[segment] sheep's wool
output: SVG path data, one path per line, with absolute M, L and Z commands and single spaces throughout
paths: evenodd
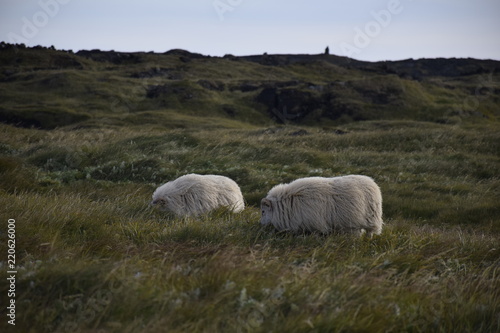
M 227 177 L 218 175 L 207 175 L 189 174 L 180 177 L 161 186 L 156 189 L 153 195 L 152 205 L 158 205 L 161 209 L 170 211 L 179 216 L 195 216 L 206 213 L 220 207 L 227 207 L 234 212 L 241 212 L 244 208 L 244 200 L 240 188 L 234 181 Z
M 262 213 L 261 224 L 266 225 L 271 223 L 277 230 L 297 232 L 304 231 L 318 231 L 322 233 L 328 233 L 332 231 L 349 232 L 357 232 L 362 233 L 366 231 L 368 235 L 381 233 L 383 224 L 382 217 L 382 196 L 379 188 L 372 178 L 360 175 L 350 175 L 346 176 L 328 178 L 320 177 L 311 177 L 298 179 L 288 184 L 280 184 L 271 189 L 261 203 Z

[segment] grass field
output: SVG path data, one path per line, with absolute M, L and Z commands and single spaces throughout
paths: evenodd
M 166 54 L 89 52 L 77 55 L 53 50 L 19 49 L 0 45 L 0 268 L 1 332 L 417 332 L 500 332 L 500 101 L 498 93 L 498 64 L 492 61 L 451 60 L 380 63 L 361 63 L 338 57 L 274 56 L 263 59 L 274 66 L 249 59 L 200 57 L 177 50 Z M 336 234 L 291 235 L 260 227 L 260 201 L 274 185 L 309 176 L 334 176 L 360 173 L 374 178 L 382 189 L 385 226 L 381 235 L 370 238 Z M 237 215 L 221 210 L 196 218 L 179 218 L 153 209 L 149 204 L 153 191 L 160 185 L 187 173 L 218 174 L 230 177 L 240 185 L 248 208 Z M 8 229 L 8 219 L 15 219 L 15 298 L 9 295 Z M 309 113 L 292 120 L 284 118 L 294 102 Z M 6 306 L 12 298 L 16 303 L 16 326 L 9 325 Z M 275 109 L 264 102 L 276 99 Z
M 296 127 L 264 127 L 172 129 L 151 126 L 109 127 L 44 131 L 1 125 L 2 157 L 0 161 L 2 221 L 16 219 L 17 308 L 16 329 L 20 332 L 355 332 L 492 332 L 500 330 L 500 237 L 499 127 L 493 123 L 449 125 L 409 121 L 354 122 L 339 128 Z M 383 189 L 385 226 L 382 235 L 369 239 L 343 235 L 288 235 L 260 228 L 258 203 L 273 185 L 310 175 L 334 176 L 344 174 L 365 174 L 374 178 Z M 190 172 L 224 174 L 239 182 L 249 208 L 237 215 L 220 210 L 204 217 L 179 219 L 147 206 L 156 185 Z M 2 231 L 1 252 L 7 253 L 6 233 Z M 5 282 L 6 261 L 2 261 L 2 278 Z M 1 295 L 4 300 L 8 290 L 2 286 Z

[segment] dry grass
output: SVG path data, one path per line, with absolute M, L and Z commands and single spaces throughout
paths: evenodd
M 452 126 L 412 122 L 366 122 L 343 126 L 341 135 L 331 129 L 286 127 L 235 129 L 165 129 L 149 126 L 41 131 L 2 126 L 0 167 L 2 220 L 17 219 L 18 306 L 17 329 L 28 332 L 247 332 L 346 332 L 359 331 L 382 332 L 492 332 L 500 329 L 500 252 L 498 127 L 494 124 Z M 383 189 L 385 229 L 381 235 L 372 239 L 340 235 L 288 235 L 261 228 L 256 204 L 274 184 L 309 175 L 332 176 L 357 172 L 373 176 Z M 198 218 L 178 219 L 151 209 L 147 204 L 156 185 L 189 172 L 225 174 L 238 181 L 250 206 L 239 215 L 221 211 Z M 2 232 L 0 251 L 6 254 L 6 237 Z

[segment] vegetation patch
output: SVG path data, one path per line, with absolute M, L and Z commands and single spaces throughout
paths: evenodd
M 77 55 L 65 53 L 64 61 L 54 62 L 59 50 L 0 49 L 3 67 L 0 71 L 1 116 L 0 135 L 0 219 L 16 219 L 16 327 L 17 331 L 64 332 L 491 332 L 500 331 L 500 206 L 498 98 L 485 91 L 479 97 L 471 93 L 478 79 L 496 65 L 485 60 L 485 72 L 465 61 L 452 60 L 448 68 L 439 61 L 423 61 L 370 64 L 328 56 L 270 56 L 210 58 L 177 49 L 164 55 L 145 53 L 124 57 L 118 52 L 87 51 Z M 260 226 L 260 201 L 274 185 L 313 175 L 328 177 L 358 173 L 372 177 L 382 189 L 384 226 L 381 235 L 371 238 L 340 234 L 289 234 Z M 236 215 L 222 208 L 202 216 L 181 218 L 152 208 L 150 201 L 156 187 L 187 173 L 220 174 L 234 179 L 242 189 L 247 208 Z M 329 97 L 329 105 L 355 105 L 372 120 L 354 121 L 355 113 L 343 112 L 339 119 L 317 110 L 301 119 L 276 122 L 255 98 L 268 87 L 275 90 L 278 96 L 307 101 Z M 19 90 L 24 85 L 46 79 L 50 71 L 70 71 L 81 78 L 66 88 Z M 479 108 L 462 113 L 465 97 L 477 98 Z M 5 120 L 6 114 L 41 122 L 42 126 Z M 8 253 L 8 232 L 0 232 L 0 253 Z M 166 87 L 157 97 L 146 97 L 149 86 Z M 7 279 L 7 258 L 3 258 L 0 278 Z M 459 113 L 447 113 L 448 107 L 460 106 Z M 8 295 L 8 284 L 0 286 L 0 294 Z M 2 320 L 0 331 L 8 331 L 7 320 Z M 68 121 L 73 114 L 86 117 Z M 168 108 L 160 107 L 163 102 L 173 103 Z M 35 116 L 37 109 L 48 113 Z M 193 91 L 193 100 L 184 100 Z

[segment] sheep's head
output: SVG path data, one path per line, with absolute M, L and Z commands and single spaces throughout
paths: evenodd
M 161 198 L 156 198 L 158 199 L 154 199 L 151 203 L 151 205 L 157 207 L 158 209 L 165 210 L 167 209 L 167 201 L 165 199 Z
M 261 202 L 261 219 L 260 221 L 261 225 L 267 225 L 271 223 L 272 213 L 272 203 L 269 199 L 265 198 L 263 198 Z

